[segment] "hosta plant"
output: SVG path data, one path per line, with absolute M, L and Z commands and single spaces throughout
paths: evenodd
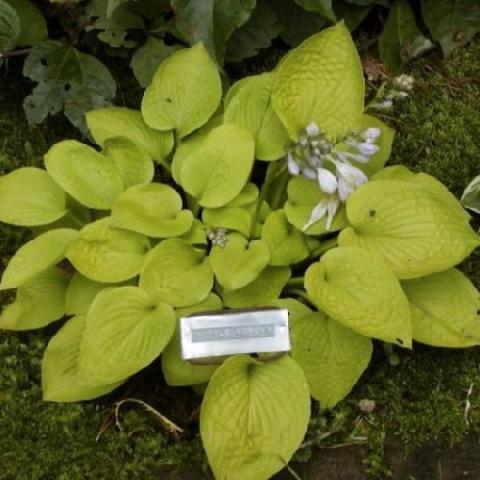
M 398 166 L 384 168 L 391 149 L 394 131 L 378 119 L 364 113 L 364 82 L 360 60 L 348 31 L 342 23 L 316 34 L 286 55 L 274 71 L 245 78 L 232 85 L 222 99 L 222 85 L 216 66 L 202 44 L 178 50 L 161 64 L 144 96 L 140 112 L 118 107 L 90 111 L 86 120 L 96 147 L 70 140 L 53 145 L 45 156 L 45 169 L 23 167 L 0 178 L 0 221 L 33 228 L 34 238 L 21 247 L 3 271 L 0 289 L 16 289 L 16 299 L 1 312 L 0 327 L 12 330 L 34 329 L 68 318 L 47 345 L 42 365 L 44 400 L 60 402 L 87 400 L 109 393 L 160 356 L 166 382 L 171 386 L 207 385 L 201 406 L 200 431 L 208 459 L 217 480 L 265 480 L 284 467 L 301 443 L 309 421 L 311 397 L 329 409 L 347 395 L 370 362 L 373 338 L 411 349 L 413 340 L 440 347 L 464 347 L 480 344 L 479 293 L 456 266 L 480 244 L 463 207 L 436 178 Z M 219 365 L 194 365 L 181 359 L 177 318 L 199 311 L 276 305 L 289 309 L 292 351 L 279 359 L 248 355 L 232 356 Z

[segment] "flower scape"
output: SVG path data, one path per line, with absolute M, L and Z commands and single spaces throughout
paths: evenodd
M 331 408 L 348 394 L 371 361 L 373 339 L 411 349 L 413 340 L 438 347 L 463 348 L 480 344 L 479 293 L 467 277 L 456 268 L 480 243 L 467 214 L 455 197 L 434 177 L 399 166 L 386 167 L 395 133 L 385 123 L 365 112 L 365 86 L 361 63 L 347 28 L 341 23 L 311 37 L 284 57 L 274 71 L 245 78 L 232 85 L 223 99 L 219 72 L 202 44 L 177 50 L 161 64 L 145 92 L 140 112 L 115 106 L 88 112 L 87 125 L 98 148 L 68 139 L 52 146 L 45 156 L 45 169 L 23 167 L 0 178 L 0 222 L 32 228 L 34 236 L 17 251 L 3 272 L 0 289 L 16 289 L 16 298 L 0 314 L 0 328 L 10 330 L 37 329 L 68 318 L 49 342 L 42 363 L 43 396 L 47 402 L 73 402 L 89 400 L 109 393 L 160 356 L 166 382 L 171 386 L 206 385 L 200 413 L 200 435 L 216 480 L 264 480 L 285 467 L 302 442 L 309 422 L 312 397 L 323 408 Z M 178 319 L 197 311 L 276 306 L 288 309 L 292 351 L 278 359 L 244 355 L 231 356 L 219 365 L 195 365 L 181 359 Z M 402 77 L 397 91 L 413 89 L 409 78 Z

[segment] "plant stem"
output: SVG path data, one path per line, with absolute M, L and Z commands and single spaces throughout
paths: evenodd
M 304 283 L 304 277 L 295 277 L 293 278 L 292 278 L 288 281 L 286 286 L 289 287 L 302 287 L 303 289 Z
M 5 58 L 17 56 L 27 55 L 30 51 L 32 49 L 28 48 L 24 48 L 26 49 L 17 50 L 6 52 L 0 53 L 0 58 Z
M 321 243 L 321 245 L 311 252 L 311 253 L 308 259 L 311 260 L 319 257 L 329 250 L 337 246 L 338 241 L 337 237 L 336 237 L 329 240 L 327 240 Z

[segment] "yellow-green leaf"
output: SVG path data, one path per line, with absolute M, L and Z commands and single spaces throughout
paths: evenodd
M 43 271 L 59 263 L 65 256 L 65 252 L 69 244 L 78 237 L 78 231 L 69 229 L 55 229 L 42 234 L 20 247 L 12 259 L 11 259 L 3 273 L 0 285 L 0 290 L 4 289 L 17 288 Z
M 52 146 L 45 156 L 45 164 L 48 173 L 63 189 L 78 201 L 89 208 L 104 210 L 110 208 L 114 200 L 123 191 L 123 183 L 120 174 L 111 159 L 99 153 L 89 146 L 73 140 L 66 140 Z
M 145 258 L 145 254 L 150 246 L 147 237 L 137 233 L 119 229 L 111 228 L 111 217 L 107 217 L 85 226 L 81 231 L 78 238 L 69 245 L 65 256 L 79 272 L 91 280 L 104 283 L 118 283 L 129 279 L 139 274 Z
M 291 326 L 292 356 L 302 368 L 308 381 L 312 397 L 319 401 L 322 408 L 332 408 L 348 394 L 369 364 L 373 348 L 371 339 L 359 334 L 330 318 L 322 312 L 314 312 L 295 321 Z
M 16 170 L 0 178 L 0 221 L 14 225 L 29 226 L 35 226 L 49 224 L 61 218 L 67 213 L 65 193 L 45 171 L 37 168 L 25 167 Z
M 246 480 L 267 480 L 286 466 L 290 459 L 301 443 L 306 432 L 310 415 L 310 400 L 307 382 L 301 369 L 288 355 L 276 361 L 261 363 L 250 357 L 242 355 L 229 358 L 214 374 L 207 388 L 202 404 L 200 418 L 200 431 L 204 447 L 210 464 L 217 480 L 241 479 Z
M 223 125 L 212 130 L 198 148 L 183 160 L 180 175 L 181 185 L 186 191 L 197 199 L 200 205 L 204 207 L 215 208 L 223 206 L 232 200 L 242 191 L 248 180 L 252 169 L 254 158 L 254 143 L 251 134 L 246 130 L 235 125 Z
M 310 37 L 299 46 L 287 54 L 276 69 L 271 104 L 287 129 L 292 139 L 296 140 L 300 130 L 304 128 L 311 122 L 315 122 L 321 130 L 332 139 L 339 138 L 360 127 L 364 108 L 364 93 L 365 89 L 362 66 L 355 45 L 347 28 L 342 21 L 334 26 L 323 30 L 319 33 Z
M 152 183 L 141 185 L 137 185 L 130 188 L 117 197 L 112 208 L 112 226 L 137 232 L 152 237 L 162 238 L 178 236 L 184 234 L 190 230 L 193 220 L 193 213 L 189 210 L 182 210 L 182 200 L 179 194 L 170 186 L 158 183 Z
M 193 47 L 179 50 L 163 61 L 156 72 L 150 86 L 146 89 L 142 103 L 142 112 L 145 122 L 151 127 L 158 130 L 176 130 L 179 136 L 183 137 L 205 124 L 219 106 L 222 91 L 220 78 L 217 68 L 201 42 Z
M 305 287 L 308 294 L 322 310 L 326 312 L 329 316 L 360 334 L 399 344 L 405 347 L 411 347 L 412 331 L 408 301 L 403 292 L 397 279 L 381 258 L 363 249 L 355 247 L 343 247 L 330 250 L 322 256 L 320 262 L 311 265 L 307 270 L 305 276 Z
M 342 231 L 339 237 L 339 246 L 356 246 L 381 256 L 400 279 L 413 278 L 426 275 L 453 267 L 470 254 L 472 250 L 480 244 L 479 238 L 471 228 L 463 211 L 452 204 L 451 194 L 421 183 L 410 181 L 377 180 L 364 185 L 351 195 L 347 203 L 347 216 L 351 226 Z
M 434 346 L 459 348 L 480 345 L 480 319 L 477 313 L 480 306 L 480 296 L 478 291 L 468 278 L 461 272 L 455 269 L 451 269 L 424 277 L 403 281 L 402 287 L 410 302 L 414 340 Z

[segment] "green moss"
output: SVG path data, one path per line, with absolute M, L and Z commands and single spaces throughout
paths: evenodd
M 23 334 L 0 333 L 0 480 L 74 479 L 134 479 L 165 478 L 162 465 L 181 464 L 204 466 L 204 457 L 197 434 L 196 411 L 201 399 L 186 389 L 169 389 L 162 384 L 160 367 L 157 363 L 110 396 L 95 402 L 70 405 L 50 404 L 41 401 L 40 360 L 48 338 L 57 327 L 53 326 L 46 331 Z M 469 432 L 480 432 L 480 405 L 475 401 L 480 383 L 480 348 L 457 351 L 428 348 L 416 345 L 413 352 L 399 351 L 400 363 L 396 366 L 389 365 L 381 345 L 377 345 L 372 365 L 349 397 L 330 412 L 318 412 L 313 416 L 307 440 L 313 445 L 350 443 L 366 440 L 370 452 L 366 459 L 366 469 L 373 475 L 388 476 L 388 469 L 382 462 L 384 440 L 392 435 L 398 436 L 408 448 L 435 440 L 451 443 L 456 442 Z M 391 163 L 401 163 L 437 176 L 458 196 L 471 178 L 480 172 L 480 145 L 477 140 L 480 129 L 480 43 L 478 41 L 443 64 L 429 58 L 418 61 L 412 70 L 418 81 L 414 96 L 400 104 L 388 120 L 398 129 Z M 0 174 L 23 165 L 39 165 L 46 148 L 57 140 L 78 135 L 61 117 L 55 117 L 39 128 L 30 129 L 25 123 L 19 100 L 30 86 L 17 80 L 18 72 L 11 72 L 0 80 Z M 111 422 L 114 402 L 123 397 L 140 397 L 187 430 L 179 441 L 164 434 L 154 420 L 136 407 L 126 406 L 121 415 L 122 432 Z M 24 230 L 0 226 L 0 262 L 5 263 L 25 237 Z M 464 267 L 480 286 L 480 254 L 466 261 Z M 377 409 L 371 414 L 362 414 L 357 407 L 358 401 L 367 398 L 375 400 Z M 465 420 L 465 404 L 468 388 L 473 382 L 474 390 L 468 424 Z M 305 447 L 296 456 L 305 461 L 313 451 Z M 104 426 L 108 426 L 98 442 L 94 439 Z

